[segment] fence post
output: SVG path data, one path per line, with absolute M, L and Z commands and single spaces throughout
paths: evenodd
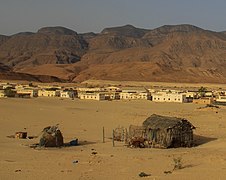
M 113 147 L 115 147 L 114 136 L 114 129 L 112 132 L 112 143 Z
M 103 134 L 103 140 L 102 138 L 104 144 L 105 142 L 105 130 L 103 126 L 103 132 L 102 130 Z
M 128 135 L 127 128 L 125 128 L 125 144 L 127 144 L 128 140 Z

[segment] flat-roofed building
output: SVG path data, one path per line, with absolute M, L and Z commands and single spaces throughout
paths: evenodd
M 219 96 L 216 98 L 216 102 L 221 102 L 226 103 L 226 96 Z
M 149 92 L 145 92 L 133 91 L 123 91 L 121 92 L 120 93 L 120 99 L 123 100 L 133 100 L 138 99 L 136 100 L 140 99 L 138 100 L 144 99 L 142 100 L 147 100 L 151 99 L 151 96 Z
M 24 95 L 25 96 L 26 95 L 32 97 L 38 97 L 38 89 L 25 88 L 23 89 L 18 89 L 17 88 L 16 93 L 22 97 Z
M 98 92 L 105 91 L 105 89 L 103 88 L 95 87 L 97 88 L 92 88 L 82 87 L 78 87 L 77 90 L 79 92 Z
M 38 96 L 41 97 L 60 97 L 60 91 L 59 90 L 47 89 L 40 89 L 42 90 L 38 90 Z
M 80 99 L 87 100 L 99 100 L 97 101 L 105 100 L 105 94 L 104 93 L 94 92 L 92 93 L 86 92 L 82 93 L 80 93 L 79 96 Z
M 213 102 L 213 98 L 207 97 L 203 97 L 198 99 L 193 99 L 193 103 L 198 104 L 212 104 Z
M 183 103 L 187 102 L 186 99 L 186 95 L 183 93 L 177 93 L 163 92 L 160 92 L 156 93 L 152 93 L 152 101 L 157 102 L 174 102 Z
M 12 83 L 1 83 L 0 85 L 2 89 L 13 88 L 15 88 L 16 84 Z
M 60 97 L 63 98 L 74 98 L 75 96 L 75 91 L 73 90 L 64 90 L 60 91 Z
M 2 98 L 6 97 L 4 90 L 0 90 L 0 98 Z

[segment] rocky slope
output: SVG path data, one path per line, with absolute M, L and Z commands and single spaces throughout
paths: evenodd
M 49 82 L 65 82 L 65 81 L 59 78 L 54 76 L 44 75 L 33 75 L 25 73 L 13 72 L 10 67 L 7 66 L 0 63 L 0 79 L 7 80 L 22 80 L 38 82 L 46 83 Z
M 137 28 L 130 25 L 119 27 L 106 28 L 100 34 L 91 33 L 79 34 L 74 31 L 61 27 L 50 27 L 42 28 L 36 33 L 21 33 L 11 36 L 0 36 L 0 62 L 10 67 L 15 72 L 27 73 L 37 75 L 55 76 L 66 80 L 75 82 L 90 79 L 121 80 L 146 81 L 186 82 L 205 82 L 226 83 L 226 36 L 225 32 L 214 32 L 206 30 L 190 25 L 167 25 L 151 30 Z

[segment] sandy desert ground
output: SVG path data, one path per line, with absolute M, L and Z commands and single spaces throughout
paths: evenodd
M 198 110 L 197 107 L 203 107 L 204 105 L 169 103 L 156 103 L 149 101 L 91 101 L 50 98 L 16 99 L 5 98 L 0 100 L 0 179 L 90 179 L 124 179 L 199 179 L 226 179 L 226 106 L 219 109 L 204 109 Z M 126 127 L 132 124 L 139 125 L 153 113 L 187 118 L 196 128 L 195 132 L 195 142 L 199 145 L 193 148 L 161 149 L 134 149 L 125 147 L 123 143 L 117 143 L 113 148 L 111 139 L 112 129 L 120 125 Z M 29 135 L 38 135 L 45 126 L 58 124 L 66 142 L 71 140 L 77 137 L 81 144 L 80 146 L 61 148 L 33 149 L 27 146 L 38 141 L 40 139 L 20 139 L 8 138 L 7 135 L 12 135 L 17 131 L 23 131 L 25 127 Z M 165 174 L 164 171 L 171 171 L 174 166 L 173 158 L 181 158 L 183 168 L 175 171 L 170 174 Z M 105 143 L 102 143 L 102 128 L 104 125 L 107 139 Z M 151 175 L 152 176 L 140 178 L 139 175 L 140 171 Z M 97 152 L 96 156 L 91 152 Z M 77 160 L 79 163 L 72 163 Z

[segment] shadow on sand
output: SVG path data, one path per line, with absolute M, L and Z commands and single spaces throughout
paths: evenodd
M 217 140 L 217 138 L 207 137 L 199 135 L 195 135 L 195 133 L 193 137 L 194 141 L 194 145 L 197 146 L 205 144 L 210 142 L 213 141 Z
M 89 145 L 96 144 L 98 142 L 86 141 L 79 141 L 79 145 L 78 143 L 79 146 Z

